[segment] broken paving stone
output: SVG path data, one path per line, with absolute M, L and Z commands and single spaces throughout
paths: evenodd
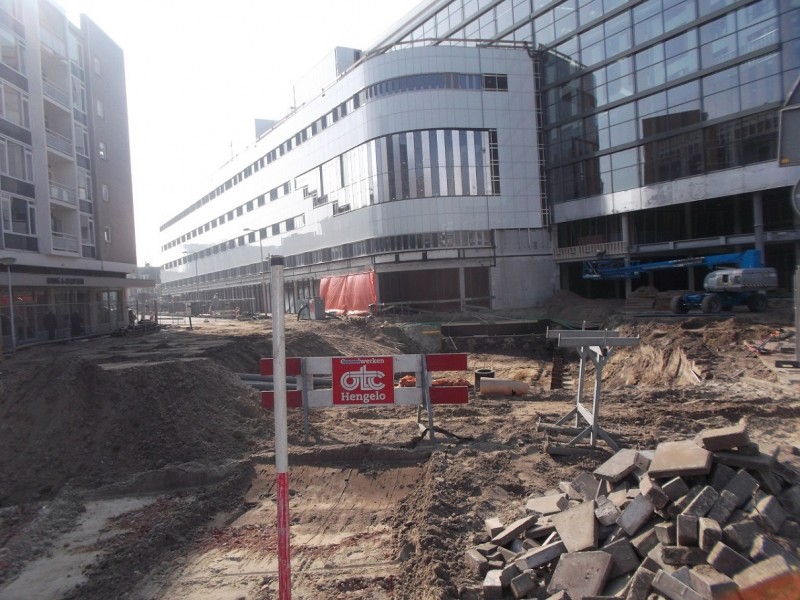
M 700 594 L 703 598 L 716 600 L 728 597 L 732 599 L 737 597 L 733 594 L 738 587 L 731 578 L 721 573 L 709 565 L 697 565 L 690 570 L 690 575 L 691 587 Z
M 652 587 L 659 592 L 671 600 L 704 600 L 700 595 L 685 584 L 681 582 L 673 576 L 663 571 L 659 571 L 655 576 L 653 580 Z
M 745 469 L 740 469 L 734 477 L 726 486 L 724 490 L 733 494 L 736 498 L 737 502 L 737 506 L 741 507 L 749 501 L 758 488 L 758 483 Z
M 487 558 L 476 549 L 471 549 L 466 552 L 465 556 L 468 569 L 476 576 L 481 577 L 485 576 L 489 569 L 489 564 Z
M 800 485 L 794 485 L 781 492 L 778 498 L 785 510 L 793 516 L 796 517 L 800 517 Z
M 725 487 L 733 478 L 736 474 L 736 470 L 732 469 L 732 468 L 722 464 L 715 464 L 709 483 L 716 491 L 721 493 Z
M 664 546 L 662 545 L 660 549 L 662 562 L 672 566 L 693 565 L 705 564 L 709 553 L 695 546 L 690 547 L 678 546 Z
M 752 565 L 752 562 L 722 542 L 718 542 L 708 555 L 707 562 L 718 571 L 730 577 L 733 577 L 745 569 Z
M 584 550 L 596 548 L 598 543 L 597 521 L 595 517 L 595 502 L 590 500 L 551 517 L 552 521 L 568 552 L 577 552 Z
M 755 456 L 751 456 L 735 452 L 715 452 L 713 455 L 713 461 L 735 468 L 766 472 L 770 471 L 773 467 L 775 463 L 775 456 L 762 452 Z
M 503 591 L 501 579 L 501 570 L 490 570 L 485 575 L 483 583 L 484 600 L 502 600 L 503 595 Z
M 538 519 L 538 514 L 532 514 L 517 520 L 511 524 L 502 531 L 492 538 L 491 543 L 501 546 L 507 544 L 527 529 L 535 525 Z
M 557 541 L 528 551 L 518 557 L 515 561 L 516 566 L 522 571 L 539 567 L 548 563 L 557 558 L 566 552 L 566 548 L 562 541 Z
M 699 526 L 698 517 L 694 515 L 681 514 L 676 517 L 676 529 L 677 545 L 682 546 L 697 546 L 698 542 L 698 534 Z
M 749 518 L 746 518 L 737 522 L 726 525 L 723 529 L 723 542 L 737 549 L 745 550 L 749 548 L 756 536 L 763 532 L 760 526 Z
M 705 516 L 710 510 L 719 498 L 719 494 L 712 486 L 705 486 L 689 503 L 682 512 L 682 514 L 700 517 Z
M 680 477 L 675 477 L 660 485 L 663 492 L 665 492 L 670 500 L 674 501 L 684 496 L 689 492 L 689 488 L 685 481 Z
M 722 539 L 722 530 L 719 523 L 710 518 L 702 517 L 698 520 L 698 546 L 702 549 L 708 552 Z
M 774 533 L 779 532 L 787 517 L 786 513 L 783 509 L 778 500 L 773 496 L 769 495 L 757 502 L 755 508 L 751 513 L 751 517 L 770 531 Z
M 652 522 L 650 525 L 643 528 L 641 532 L 631 539 L 631 543 L 638 554 L 643 558 L 648 555 L 651 550 L 657 546 L 659 542 L 655 530 L 656 523 Z
M 612 569 L 609 575 L 609 579 L 615 579 L 623 575 L 634 572 L 639 566 L 640 560 L 628 538 L 621 538 L 609 544 L 604 545 L 600 550 L 609 554 L 613 557 Z
M 628 535 L 633 536 L 653 515 L 654 507 L 650 499 L 640 494 L 626 507 L 616 522 Z
M 622 449 L 601 465 L 594 471 L 595 478 L 615 483 L 625 479 L 637 466 L 638 451 L 631 449 Z
M 712 454 L 690 440 L 671 442 L 663 442 L 658 445 L 648 471 L 651 477 L 666 477 L 683 476 L 704 475 L 709 473 L 711 469 Z
M 718 499 L 709 511 L 706 516 L 716 521 L 721 525 L 725 524 L 736 509 L 738 502 L 737 497 L 730 491 L 726 489 L 722 491 Z
M 700 432 L 695 438 L 695 443 L 707 450 L 713 452 L 728 450 L 748 445 L 750 442 L 746 421 L 742 419 L 735 425 L 727 427 L 714 429 L 706 429 Z
M 582 495 L 584 499 L 589 500 L 596 498 L 600 483 L 592 474 L 583 471 L 572 483 L 573 487 Z
M 650 570 L 640 566 L 634 574 L 631 580 L 625 600 L 647 600 L 652 584 L 655 577 L 656 573 Z
M 543 516 L 555 514 L 561 512 L 565 502 L 568 502 L 567 495 L 563 493 L 558 493 L 529 499 L 526 503 L 526 510 L 530 513 L 536 513 Z
M 523 598 L 531 591 L 536 588 L 536 581 L 531 573 L 524 572 L 513 578 L 510 582 L 511 591 L 515 598 Z
M 621 513 L 618 507 L 612 502 L 606 499 L 605 502 L 598 504 L 595 510 L 595 515 L 598 521 L 602 526 L 615 524 Z
M 649 475 L 645 473 L 640 480 L 639 489 L 643 495 L 649 498 L 656 508 L 663 508 L 670 500 L 669 496 L 661 488 Z
M 659 542 L 665 545 L 677 545 L 677 537 L 676 524 L 673 522 L 665 522 L 663 523 L 659 523 L 654 526 L 656 536 Z
M 496 536 L 499 532 L 503 530 L 503 525 L 499 518 L 493 517 L 484 520 L 484 527 L 486 532 L 492 537 Z
M 558 562 L 547 590 L 552 593 L 562 590 L 566 591 L 571 598 L 583 598 L 587 596 L 595 596 L 601 592 L 611 572 L 613 559 L 611 555 L 602 551 L 591 551 L 585 552 L 569 553 L 562 555 Z

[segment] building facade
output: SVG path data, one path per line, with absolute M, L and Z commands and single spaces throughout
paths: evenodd
M 359 53 L 307 89 L 323 90 L 265 132 L 254 146 L 222 168 L 218 185 L 163 224 L 164 293 L 196 299 L 210 306 L 223 298 L 260 310 L 269 309 L 260 282 L 269 253 L 287 256 L 287 309 L 319 292 L 320 281 L 371 272 L 377 304 L 432 309 L 536 306 L 560 287 L 588 295 L 624 295 L 633 285 L 582 280 L 582 264 L 600 254 L 624 260 L 659 260 L 758 248 L 787 290 L 800 248 L 800 225 L 791 205 L 791 187 L 800 177 L 800 168 L 777 166 L 778 113 L 800 72 L 800 2 L 794 0 L 434 0 L 422 3 L 370 49 Z M 645 282 L 663 289 L 697 289 L 703 273 L 687 270 L 654 274 Z
M 127 322 L 123 304 L 128 274 L 135 268 L 136 258 L 123 51 L 84 14 L 79 26 L 71 23 L 61 7 L 46 0 L 3 0 L 0 4 L 0 35 L 3 39 L 0 60 L 1 109 L 0 120 L 0 265 L 0 313 L 4 347 L 76 335 L 109 332 Z

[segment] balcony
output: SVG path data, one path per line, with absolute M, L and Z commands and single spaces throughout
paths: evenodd
M 67 57 L 67 49 L 66 42 L 56 33 L 42 24 L 40 24 L 39 31 L 40 39 L 43 44 L 60 56 L 66 59 Z
M 46 136 L 47 146 L 64 154 L 70 156 L 73 154 L 72 145 L 72 140 L 50 130 L 46 130 Z
M 557 262 L 564 262 L 581 260 L 595 259 L 600 253 L 607 257 L 624 256 L 628 251 L 626 242 L 620 241 L 615 242 L 595 243 L 578 246 L 564 247 L 554 249 L 554 257 Z
M 77 205 L 77 196 L 74 190 L 53 182 L 50 182 L 49 187 L 49 192 L 50 198 L 73 206 Z
M 53 250 L 78 254 L 79 252 L 79 241 L 78 236 L 54 231 L 52 234 L 52 240 Z
M 70 100 L 69 93 L 61 88 L 53 82 L 43 77 L 43 91 L 45 96 L 58 103 L 62 106 L 68 108 L 70 107 Z

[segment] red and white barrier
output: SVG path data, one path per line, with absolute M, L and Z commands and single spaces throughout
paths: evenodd
M 429 373 L 467 370 L 467 355 L 463 353 L 449 354 L 417 354 L 374 357 L 316 357 L 286 358 L 286 376 L 297 376 L 298 390 L 287 390 L 287 408 L 302 408 L 304 404 L 308 408 L 324 408 L 338 406 L 425 405 L 430 398 L 430 404 L 467 404 L 469 399 L 469 386 L 431 386 Z M 395 375 L 399 373 L 415 373 L 416 387 L 395 387 Z M 332 387 L 328 389 L 314 389 L 314 375 L 332 377 Z M 261 391 L 262 408 L 274 409 L 275 401 L 274 391 Z M 264 358 L 260 360 L 261 374 L 268 377 L 274 374 L 272 358 Z

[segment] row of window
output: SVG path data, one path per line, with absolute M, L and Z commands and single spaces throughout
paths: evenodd
M 782 98 L 781 57 L 780 53 L 773 53 L 709 75 L 590 116 L 550 128 L 546 133 L 549 163 L 554 165 L 580 157 L 711 120 L 718 119 L 767 104 L 779 102 Z
M 448 196 L 500 195 L 500 185 L 497 130 L 465 130 L 441 129 L 396 133 L 366 142 L 295 178 L 293 190 L 302 190 L 304 200 L 311 199 L 311 209 L 331 203 L 335 215 L 377 203 L 407 199 Z M 287 182 L 279 187 L 259 196 L 188 232 L 162 246 L 162 251 L 175 247 L 229 221 L 266 204 L 267 199 L 276 200 L 290 193 L 292 182 Z
M 211 192 L 182 211 L 160 226 L 160 232 L 165 230 L 253 174 L 310 139 L 369 101 L 379 98 L 413 91 L 438 89 L 465 90 L 508 91 L 508 75 L 502 74 L 429 73 L 398 77 L 385 80 L 364 88 L 303 129 L 220 185 Z
M 549 192 L 555 204 L 575 199 L 631 189 L 643 186 L 775 159 L 777 152 L 778 117 L 774 110 L 687 132 L 595 158 L 591 158 L 549 170 Z
M 285 267 L 292 268 L 324 263 L 351 258 L 396 252 L 460 248 L 491 248 L 493 244 L 491 230 L 466 231 L 436 232 L 387 236 L 362 240 L 285 257 Z M 200 275 L 200 282 L 209 282 L 220 281 L 259 273 L 262 267 L 258 263 Z M 164 284 L 164 290 L 176 290 L 196 283 L 196 277 L 189 277 Z M 188 261 L 184 259 L 167 264 L 163 268 L 174 268 Z M 237 240 L 230 240 L 243 246 L 244 235 Z M 223 244 L 221 250 L 236 247 Z

